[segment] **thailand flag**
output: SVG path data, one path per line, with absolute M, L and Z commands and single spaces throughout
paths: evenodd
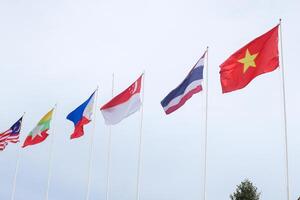
M 103 106 L 100 109 L 107 125 L 113 125 L 118 123 L 124 119 L 125 118 L 139 110 L 141 103 L 140 95 L 141 89 L 141 82 L 143 74 L 139 78 L 126 89 Z
M 67 119 L 73 122 L 75 127 L 74 130 L 74 131 L 71 135 L 71 139 L 74 139 L 80 137 L 84 135 L 84 130 L 83 126 L 87 124 L 91 121 L 91 117 L 93 113 L 93 108 L 95 96 L 96 90 L 88 99 L 73 111 L 72 112 L 68 114 Z
M 179 108 L 184 105 L 187 100 L 191 98 L 194 94 L 199 92 L 202 91 L 202 87 L 201 82 L 202 84 L 203 76 L 204 60 L 206 52 L 205 52 L 183 81 L 183 82 L 168 94 L 161 102 L 161 104 L 166 114 L 169 114 L 175 111 Z

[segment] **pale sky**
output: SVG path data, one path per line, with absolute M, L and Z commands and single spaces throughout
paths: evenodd
M 58 108 L 49 133 L 54 135 L 54 143 L 52 177 L 49 196 L 49 200 L 83 200 L 86 194 L 88 161 L 91 135 L 95 127 L 90 200 L 105 200 L 108 141 L 108 129 L 98 109 L 94 116 L 94 121 L 85 127 L 85 136 L 75 140 L 69 140 L 74 125 L 65 119 L 67 114 L 84 102 L 99 84 L 98 108 L 111 98 L 112 73 L 115 73 L 115 94 L 128 87 L 145 69 L 145 92 L 141 184 L 141 200 L 200 200 L 203 194 L 204 140 L 204 93 L 197 94 L 180 109 L 169 116 L 165 115 L 159 101 L 183 80 L 186 74 L 209 45 L 209 84 L 207 178 L 207 200 L 227 199 L 241 181 L 248 177 L 259 188 L 263 200 L 286 200 L 284 139 L 282 110 L 281 70 L 259 76 L 242 90 L 222 95 L 219 77 L 219 65 L 229 56 L 248 42 L 272 28 L 278 23 L 279 18 L 283 18 L 283 48 L 286 83 L 290 185 L 291 200 L 295 200 L 300 194 L 300 138 L 298 125 L 300 93 L 298 57 L 300 40 L 299 15 L 300 2 L 296 0 L 245 0 L 211 1 L 191 0 L 130 0 L 126 1 L 66 0 L 39 1 L 35 0 L 2 0 L 0 4 L 0 74 L 0 95 L 0 130 L 5 132 L 26 110 L 21 137 L 21 143 L 45 113 L 58 103 Z M 111 192 L 109 200 L 133 200 L 135 196 L 140 116 L 139 112 L 112 128 Z M 44 142 L 38 145 L 22 149 L 16 188 L 16 200 L 44 200 L 47 181 L 50 142 L 49 138 Z M 21 144 L 16 145 L 10 144 L 5 151 L 0 153 L 0 200 L 10 200 L 17 154 Z

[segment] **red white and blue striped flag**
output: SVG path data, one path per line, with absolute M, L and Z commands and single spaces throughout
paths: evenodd
M 4 150 L 8 143 L 8 142 L 15 143 L 19 142 L 19 138 L 21 127 L 23 116 L 15 123 L 14 123 L 12 127 L 11 127 L 6 131 L 2 133 L 0 133 L 0 151 Z
M 191 70 L 182 83 L 169 93 L 161 102 L 161 104 L 166 114 L 169 114 L 175 111 L 185 104 L 185 102 L 189 99 L 195 94 L 201 91 L 202 91 L 202 86 L 201 84 L 203 79 L 203 75 L 204 61 L 206 53 L 206 51 Z

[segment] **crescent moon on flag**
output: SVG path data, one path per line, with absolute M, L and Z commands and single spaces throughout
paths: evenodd
M 12 131 L 15 132 L 20 132 L 20 128 L 21 128 L 19 124 L 18 124 L 14 126 L 13 125 Z
M 132 94 L 134 94 L 136 92 L 137 88 L 137 80 L 134 84 L 134 89 L 133 87 Z

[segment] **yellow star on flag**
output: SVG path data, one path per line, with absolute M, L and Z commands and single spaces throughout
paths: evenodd
M 247 48 L 245 57 L 237 61 L 239 62 L 243 64 L 244 64 L 243 73 L 245 73 L 248 69 L 250 67 L 256 67 L 256 65 L 255 61 L 254 61 L 258 54 L 259 53 L 253 54 L 251 55 L 248 49 Z

